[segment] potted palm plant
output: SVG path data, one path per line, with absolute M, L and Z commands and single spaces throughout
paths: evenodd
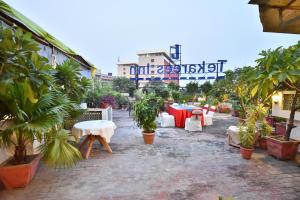
M 144 143 L 147 144 L 152 144 L 154 140 L 155 134 L 156 124 L 155 119 L 158 114 L 163 103 L 162 99 L 158 97 L 156 97 L 152 94 L 148 94 L 150 95 L 147 95 L 142 99 L 135 103 L 133 107 L 134 113 L 134 118 L 137 123 L 138 127 L 142 128 L 143 130 L 142 134 L 143 132 Z
M 40 159 L 43 155 L 47 164 L 57 166 L 72 166 L 81 156 L 80 152 L 69 141 L 70 138 L 74 139 L 61 129 L 60 126 L 63 122 L 64 118 L 68 115 L 68 111 L 76 107 L 65 95 L 52 92 L 46 93 L 38 99 L 31 99 L 34 97 L 28 97 L 29 86 L 25 83 L 19 83 L 7 88 L 5 96 L 1 92 L 1 103 L 5 103 L 9 115 L 6 116 L 12 121 L 12 125 L 0 132 L 0 136 L 1 146 L 5 147 L 14 146 L 15 151 L 13 157 L 1 165 L 0 170 L 0 177 L 6 188 L 10 188 L 25 187 L 32 178 L 37 168 Z M 40 146 L 41 154 L 31 156 L 27 155 L 27 146 L 33 144 L 34 139 L 44 143 Z
M 248 121 L 245 125 L 241 126 L 240 127 L 239 133 L 240 141 L 240 150 L 241 156 L 245 159 L 251 159 L 252 154 L 254 149 L 253 149 L 256 132 L 256 128 L 255 123 L 251 122 L 253 121 Z
M 72 166 L 81 156 L 80 152 L 75 148 L 69 139 L 74 140 L 68 133 L 61 128 L 64 118 L 68 116 L 71 111 L 80 108 L 70 100 L 67 96 L 58 91 L 53 74 L 53 68 L 47 64 L 48 60 L 38 55 L 39 48 L 37 43 L 32 40 L 29 33 L 24 34 L 20 29 L 14 31 L 8 28 L 6 29 L 0 26 L 0 63 L 1 67 L 0 76 L 0 121 L 10 121 L 10 125 L 4 128 L 0 126 L 0 147 L 5 147 L 14 146 L 14 155 L 0 166 L 0 179 L 8 189 L 12 188 L 25 187 L 30 181 L 34 175 L 42 156 L 47 164 L 55 166 Z M 41 142 L 39 155 L 28 155 L 28 149 L 35 140 Z

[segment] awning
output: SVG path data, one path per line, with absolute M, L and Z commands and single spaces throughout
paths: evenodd
M 85 66 L 90 69 L 95 67 L 81 56 L 77 54 L 71 49 L 54 37 L 48 33 L 42 28 L 38 25 L 16 10 L 1 0 L 0 1 L 0 15 L 4 18 L 19 26 L 26 29 L 31 32 L 37 37 L 43 41 L 47 42 L 61 51 L 70 56 L 81 63 Z
M 249 4 L 255 4 L 259 6 L 260 18 L 261 22 L 263 26 L 263 31 L 266 32 L 290 33 L 299 34 L 300 32 L 300 0 L 250 0 Z

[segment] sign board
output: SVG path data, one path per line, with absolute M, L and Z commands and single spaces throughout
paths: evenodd
M 221 59 L 214 63 L 208 63 L 204 61 L 199 64 L 190 64 L 160 65 L 156 66 L 156 72 L 153 73 L 153 70 L 149 64 L 146 66 L 130 66 L 130 75 L 132 75 L 136 78 L 131 78 L 131 80 L 168 80 L 193 80 L 216 79 L 221 79 L 225 76 L 219 76 L 219 73 L 223 73 L 224 65 L 228 60 Z M 148 75 L 150 76 L 157 75 L 160 77 L 142 78 L 138 75 Z M 179 76 L 165 77 L 161 78 L 162 75 L 177 75 Z M 216 74 L 216 76 L 211 76 L 211 74 Z M 192 77 L 188 77 L 192 75 Z

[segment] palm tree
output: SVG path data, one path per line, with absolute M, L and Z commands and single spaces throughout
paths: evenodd
M 78 102 L 79 104 L 84 97 L 84 96 L 87 90 L 91 84 L 89 80 L 85 77 L 81 76 L 81 69 L 80 64 L 71 59 L 66 61 L 60 65 L 57 66 L 55 72 L 54 76 L 56 81 L 56 83 L 59 87 L 60 88 L 56 88 L 65 94 L 72 100 Z

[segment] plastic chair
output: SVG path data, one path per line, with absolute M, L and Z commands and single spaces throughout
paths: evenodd
M 203 111 L 198 109 L 197 111 L 197 109 L 192 111 L 192 117 L 190 118 L 186 118 L 185 125 L 185 130 L 190 131 L 202 131 L 202 129 L 201 116 Z
M 208 103 L 207 105 L 206 103 L 202 108 L 204 116 L 206 114 L 207 114 L 209 107 Z
M 215 106 L 211 106 L 211 107 L 207 114 L 204 114 L 204 122 L 205 122 L 204 124 L 208 126 L 211 125 L 213 125 L 213 116 L 216 110 L 215 111 L 216 107 Z
M 164 114 L 165 115 L 161 115 L 161 127 L 175 127 L 175 119 L 173 115 L 169 115 L 168 113 L 168 115 Z

